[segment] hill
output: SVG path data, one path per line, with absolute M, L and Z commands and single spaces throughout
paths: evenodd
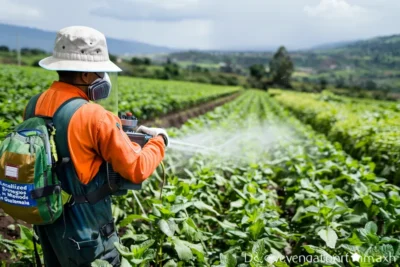
M 53 47 L 56 34 L 55 32 L 47 31 L 26 27 L 4 24 L 0 24 L 0 45 L 5 45 L 14 50 L 17 46 L 17 37 L 18 35 L 20 47 L 31 48 L 39 48 L 48 52 L 51 52 Z M 149 54 L 168 53 L 176 50 L 167 47 L 157 46 L 135 41 L 110 38 L 107 39 L 110 53 L 118 55 L 129 54 Z
M 297 71 L 294 76 L 295 80 L 309 82 L 318 83 L 323 79 L 330 83 L 338 86 L 357 87 L 367 88 L 372 90 L 381 89 L 400 92 L 400 35 L 393 35 L 352 42 L 341 42 L 321 45 L 307 50 L 289 51 Z M 167 56 L 180 63 L 187 65 L 190 63 L 214 65 L 223 62 L 233 64 L 245 70 L 254 64 L 263 64 L 267 66 L 274 53 L 268 51 L 264 52 L 218 52 L 196 51 L 174 52 Z

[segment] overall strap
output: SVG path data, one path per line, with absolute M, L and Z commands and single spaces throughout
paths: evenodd
M 28 103 L 25 110 L 24 120 L 26 120 L 35 116 L 35 111 L 37 102 L 42 93 L 39 93 L 31 98 Z

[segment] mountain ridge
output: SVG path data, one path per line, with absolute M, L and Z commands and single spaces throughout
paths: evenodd
M 46 51 L 51 52 L 53 48 L 56 32 L 48 31 L 30 27 L 13 25 L 4 23 L 0 23 L 0 45 L 8 46 L 11 49 L 17 49 L 17 42 L 19 42 L 19 47 L 24 48 L 38 48 Z M 156 54 L 169 53 L 179 50 L 167 47 L 148 44 L 142 42 L 112 38 L 107 38 L 107 42 L 110 53 L 118 55 L 131 54 Z

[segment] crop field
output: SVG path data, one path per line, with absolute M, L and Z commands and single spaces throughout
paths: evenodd
M 400 179 L 400 104 L 381 101 L 367 100 L 357 100 L 326 94 L 307 94 L 290 92 L 276 91 L 274 93 L 277 101 L 288 108 L 304 122 L 310 124 L 319 131 L 327 135 L 330 140 L 340 142 L 345 150 L 355 157 L 359 159 L 363 157 L 371 157 L 372 161 L 376 164 L 378 174 L 398 184 Z
M 119 85 L 119 109 L 122 111 L 131 111 L 142 120 L 149 119 L 175 111 L 180 110 L 224 96 L 240 91 L 240 87 L 217 86 L 189 83 L 190 82 L 168 81 L 164 81 L 123 77 L 119 77 L 118 81 Z M 0 65 L 1 69 L 0 74 L 0 116 L 0 137 L 12 127 L 21 122 L 24 107 L 32 96 L 48 88 L 57 77 L 56 73 L 37 68 L 28 68 L 26 67 L 18 68 L 14 66 Z
M 221 267 L 302 266 L 400 266 L 400 188 L 396 186 L 398 179 L 399 150 L 398 132 L 400 111 L 396 105 L 384 102 L 354 102 L 350 99 L 321 95 L 307 95 L 274 90 L 271 94 L 256 90 L 245 90 L 234 100 L 186 123 L 180 128 L 168 128 L 171 139 L 196 145 L 190 148 L 173 145 L 166 151 L 165 172 L 160 168 L 145 182 L 141 191 L 130 191 L 126 196 L 114 198 L 113 213 L 121 238 L 121 243 L 115 243 L 122 256 L 124 266 L 217 266 Z M 133 111 L 139 117 L 152 117 L 238 91 L 236 87 L 219 87 L 186 83 L 122 78 L 120 83 L 121 93 L 120 109 Z M 36 69 L 5 69 L 0 72 L 0 80 L 5 80 L 0 91 L 2 99 L 10 99 L 15 124 L 29 96 L 44 89 L 54 77 Z M 12 266 L 27 266 L 33 262 L 32 232 L 28 227 L 16 224 L 9 227 L 21 229 L 19 239 L 10 240 L 0 237 L 0 250 L 10 254 Z M 3 103 L 0 109 L 4 133 L 10 127 L 7 106 Z M 92 266 L 108 266 L 105 262 L 97 261 Z M 161 106 L 164 98 L 170 105 Z M 24 83 L 19 79 L 21 75 L 26 78 Z

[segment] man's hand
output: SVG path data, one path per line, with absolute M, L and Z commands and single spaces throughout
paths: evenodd
M 152 136 L 155 137 L 159 135 L 160 135 L 164 138 L 165 146 L 168 146 L 169 142 L 169 137 L 167 133 L 164 129 L 160 128 L 151 128 L 144 126 L 140 126 L 137 130 L 138 133 L 144 133 Z

